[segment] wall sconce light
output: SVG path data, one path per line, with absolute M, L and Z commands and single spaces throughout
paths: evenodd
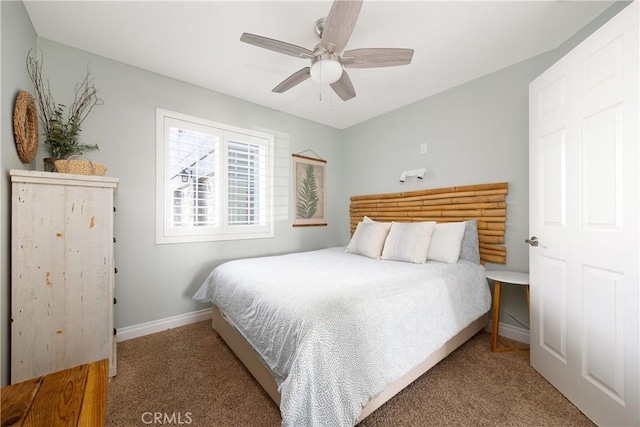
M 412 170 L 404 171 L 401 173 L 399 181 L 403 184 L 405 182 L 407 178 L 415 176 L 418 179 L 423 179 L 425 174 L 426 174 L 426 169 L 424 168 L 419 168 L 421 169 L 416 169 Z

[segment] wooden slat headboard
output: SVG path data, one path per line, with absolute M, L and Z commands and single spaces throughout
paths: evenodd
M 508 182 L 463 186 L 396 193 L 358 196 L 351 197 L 350 212 L 351 233 L 353 233 L 359 221 L 365 216 L 377 221 L 415 222 L 424 221 L 451 222 L 477 219 L 481 262 L 506 263 L 506 247 L 503 246 L 506 220 L 506 195 L 508 191 Z

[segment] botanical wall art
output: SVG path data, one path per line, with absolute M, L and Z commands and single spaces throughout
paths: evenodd
M 325 203 L 326 197 L 326 161 L 322 159 L 309 157 L 298 154 L 293 154 L 294 174 L 295 213 L 293 226 L 327 226 L 326 217 Z

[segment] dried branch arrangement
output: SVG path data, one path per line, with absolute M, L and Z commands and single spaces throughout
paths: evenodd
M 66 158 L 74 154 L 82 153 L 83 151 L 100 149 L 97 144 L 86 144 L 78 142 L 81 129 L 81 125 L 95 106 L 103 104 L 103 100 L 98 97 L 96 88 L 88 64 L 86 74 L 83 80 L 75 86 L 75 99 L 64 118 L 64 111 L 67 105 L 56 103 L 51 92 L 49 80 L 43 81 L 43 59 L 41 54 L 39 59 L 34 57 L 30 49 L 27 58 L 27 71 L 34 86 L 37 102 L 39 106 L 39 118 L 44 129 L 45 143 L 52 158 Z

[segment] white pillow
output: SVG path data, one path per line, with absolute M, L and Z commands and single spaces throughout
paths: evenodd
M 467 223 L 463 222 L 445 223 L 437 223 L 432 234 L 427 259 L 449 263 L 457 263 L 460 253 L 461 244 Z
M 364 216 L 363 218 L 363 222 L 368 223 L 378 223 L 391 224 L 391 222 L 388 222 L 376 221 L 367 216 Z
M 346 252 L 366 256 L 372 258 L 380 259 L 380 258 L 385 241 L 392 223 L 363 222 L 359 222 L 356 229 L 346 250 Z
M 382 253 L 382 259 L 415 263 L 422 263 L 426 262 L 432 234 L 436 223 L 432 222 L 403 223 L 393 222 L 388 235 L 386 239 Z

